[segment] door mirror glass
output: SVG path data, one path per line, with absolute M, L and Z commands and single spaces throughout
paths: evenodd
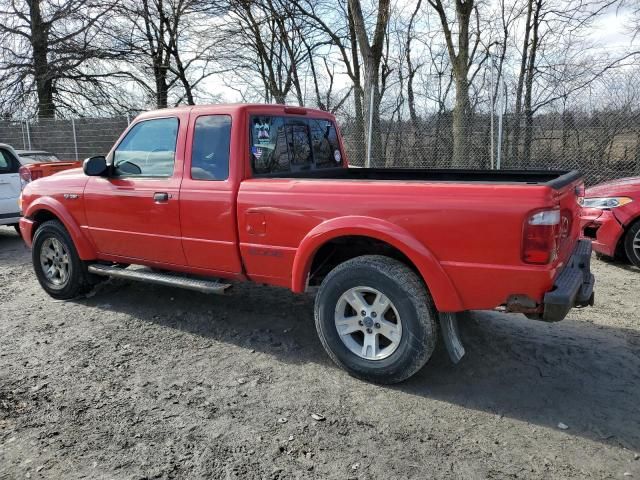
M 142 175 L 142 170 L 140 166 L 130 161 L 124 160 L 119 163 L 117 168 L 119 175 Z
M 107 170 L 107 162 L 105 156 L 96 156 L 85 159 L 83 163 L 83 169 L 85 174 L 89 176 L 102 176 L 106 174 Z

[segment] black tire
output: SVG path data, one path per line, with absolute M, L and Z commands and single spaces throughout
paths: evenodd
M 319 337 L 327 353 L 335 363 L 354 377 L 375 383 L 386 384 L 398 383 L 412 376 L 425 365 L 433 353 L 436 345 L 437 337 L 436 311 L 431 298 L 424 285 L 416 274 L 404 264 L 392 258 L 375 255 L 366 255 L 349 260 L 339 265 L 326 276 L 321 285 L 315 300 L 315 322 Z M 346 291 L 359 286 L 373 288 L 385 295 L 395 307 L 402 322 L 402 333 L 396 349 L 387 358 L 372 360 L 364 358 L 352 352 L 341 339 L 335 323 L 335 314 L 339 299 Z
M 18 236 L 22 238 L 21 232 L 20 229 L 19 224 L 14 224 L 13 226 L 15 230 L 18 235 Z
M 52 297 L 58 299 L 70 299 L 88 291 L 92 286 L 85 262 L 80 259 L 76 249 L 70 236 L 63 225 L 58 220 L 51 220 L 42 224 L 36 231 L 33 242 L 32 251 L 32 262 L 36 276 L 43 289 Z M 54 239 L 61 243 L 67 253 L 68 259 L 68 274 L 66 280 L 58 285 L 55 284 L 47 278 L 40 260 L 43 244 L 49 239 Z
M 640 268 L 640 220 L 638 220 L 626 231 L 624 239 L 624 244 L 625 252 L 630 262 L 636 266 Z M 634 241 L 636 245 L 634 249 Z

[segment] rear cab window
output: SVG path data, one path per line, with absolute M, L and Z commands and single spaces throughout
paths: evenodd
M 331 120 L 286 116 L 255 115 L 250 118 L 250 151 L 252 170 L 255 175 L 264 175 L 320 169 L 341 167 L 343 162 L 336 127 Z

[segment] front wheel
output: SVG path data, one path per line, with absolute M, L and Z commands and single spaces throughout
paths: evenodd
M 629 260 L 636 266 L 640 267 L 640 220 L 638 220 L 629 228 L 625 235 L 624 245 L 625 247 L 625 251 Z
M 89 290 L 91 286 L 85 263 L 80 259 L 70 236 L 62 224 L 56 220 L 44 222 L 37 230 L 34 237 L 32 249 L 32 261 L 37 278 L 44 290 L 52 297 L 58 299 L 70 299 Z
M 324 279 L 316 297 L 315 306 L 315 322 L 320 339 L 325 349 L 334 362 L 355 377 L 376 383 L 391 384 L 405 380 L 422 368 L 430 358 L 435 348 L 437 336 L 436 315 L 430 296 L 418 276 L 404 264 L 392 258 L 374 255 L 367 255 L 348 260 L 331 271 Z

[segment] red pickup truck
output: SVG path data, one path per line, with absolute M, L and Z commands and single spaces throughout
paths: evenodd
M 457 333 L 456 312 L 495 308 L 549 321 L 561 320 L 572 307 L 592 304 L 594 279 L 590 271 L 590 240 L 580 240 L 579 199 L 585 190 L 578 172 L 526 171 L 483 171 L 349 168 L 334 116 L 322 111 L 278 105 L 221 105 L 176 108 L 144 113 L 133 122 L 106 157 L 89 157 L 81 169 L 70 170 L 28 185 L 23 191 L 21 233 L 33 252 L 33 268 L 42 287 L 54 298 L 69 299 L 87 290 L 99 277 L 112 276 L 176 286 L 212 293 L 223 293 L 231 281 L 251 281 L 315 294 L 315 321 L 320 340 L 333 360 L 356 377 L 388 384 L 406 379 L 420 369 L 433 354 L 440 324 L 447 349 L 456 362 L 464 352 Z

